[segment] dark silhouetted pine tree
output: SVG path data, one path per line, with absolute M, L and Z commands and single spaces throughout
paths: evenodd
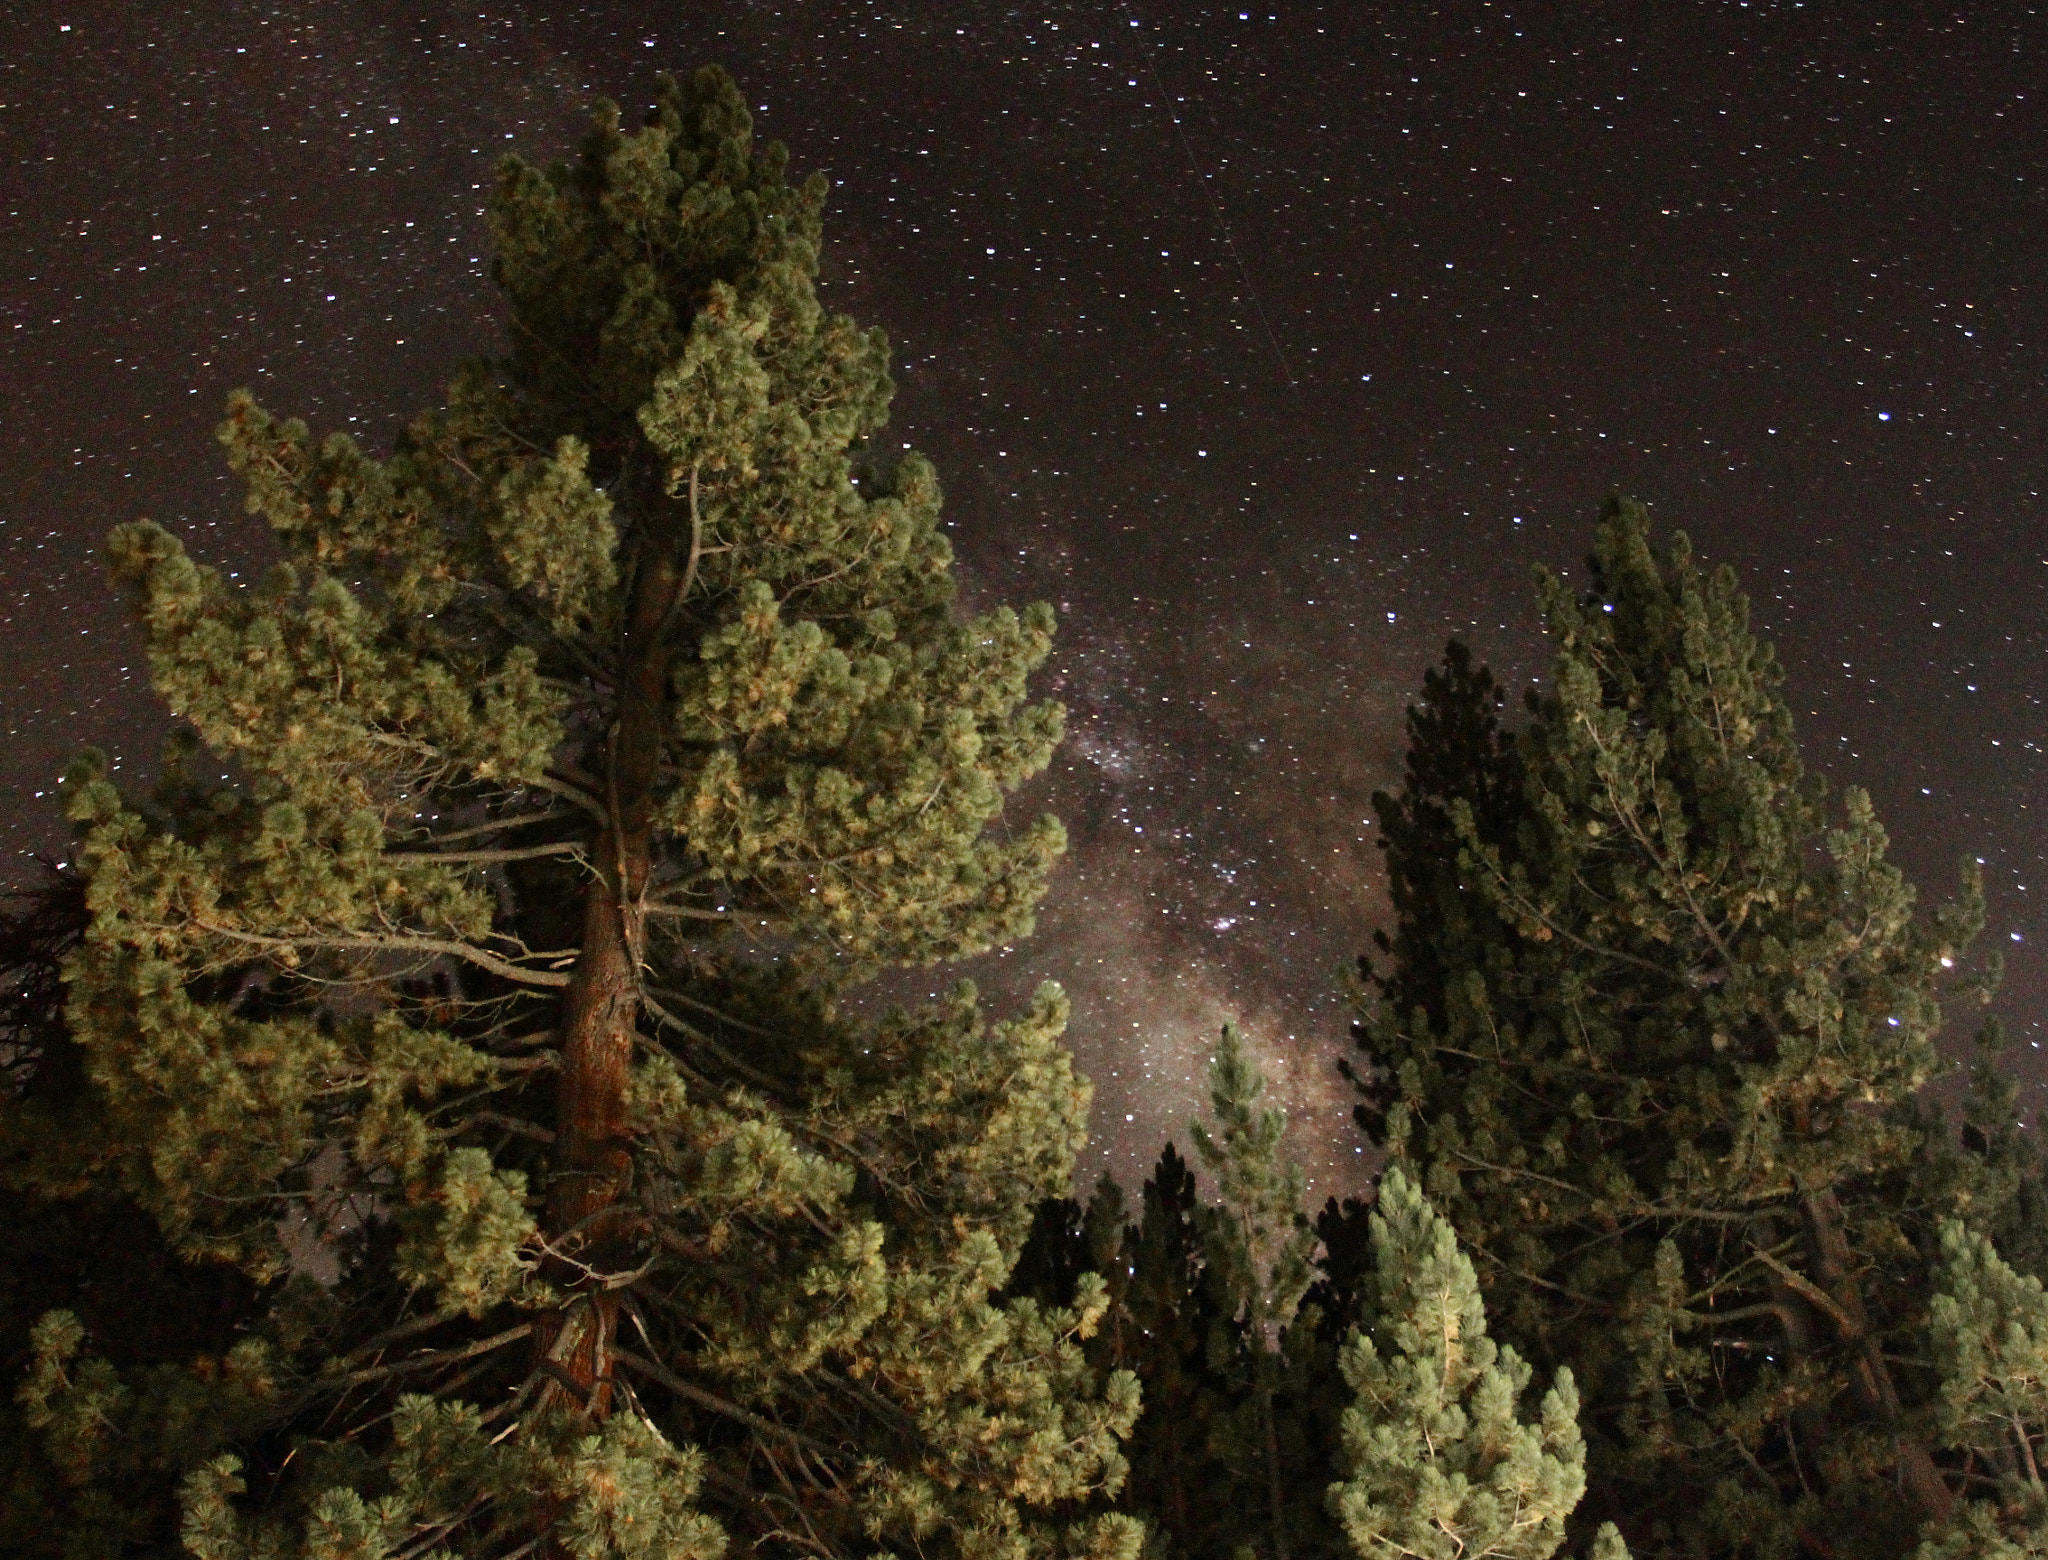
M 1333 1344 L 1341 1342 L 1358 1320 L 1362 1300 L 1373 1277 L 1373 1257 L 1370 1232 L 1371 1199 L 1346 1197 L 1341 1203 L 1332 1196 L 1314 1221 L 1318 1240 L 1316 1278 L 1304 1298 L 1304 1307 L 1315 1306 L 1317 1321 L 1325 1340 Z
M 1617 501 L 1603 516 L 1586 591 L 1546 578 L 1541 597 L 1556 656 L 1550 685 L 1512 741 L 1499 732 L 1492 684 L 1455 652 L 1413 720 L 1405 792 L 1380 803 L 1400 925 L 1368 973 L 1372 1000 L 1359 1026 L 1366 1113 L 1475 1256 L 1494 1330 L 1543 1370 L 1570 1364 L 1585 1400 L 1591 1488 L 1576 1521 L 1618 1520 L 1638 1554 L 1900 1555 L 1953 1505 L 1954 1459 L 1934 1428 L 1926 1327 L 1929 1240 L 1943 1210 L 1911 1098 L 1936 1072 L 1941 996 L 1982 990 L 1954 970 L 1982 915 L 1973 877 L 1958 904 L 1919 919 L 1865 795 L 1852 791 L 1831 820 L 1800 762 L 1772 653 L 1752 635 L 1732 573 L 1702 574 L 1682 537 L 1654 550 L 1641 508 Z
M 1169 1141 L 1141 1192 L 1141 1221 L 1127 1230 L 1122 1254 L 1128 1275 L 1119 1326 L 1124 1362 L 1141 1380 L 1145 1408 L 1126 1450 L 1132 1468 L 1122 1507 L 1148 1519 L 1160 1554 L 1193 1558 L 1222 1553 L 1226 1527 L 1225 1476 L 1211 1449 L 1216 1419 L 1224 1405 L 1223 1386 L 1207 1372 L 1209 1333 L 1220 1321 L 1211 1292 L 1204 1282 L 1200 1218 L 1203 1206 L 1192 1171 Z
M 1435 1024 L 1444 1022 L 1452 979 L 1502 935 L 1497 919 L 1473 899 L 1459 860 L 1462 844 L 1457 817 L 1469 813 L 1474 836 L 1493 849 L 1511 853 L 1523 802 L 1520 759 L 1499 715 L 1505 696 L 1487 667 L 1474 665 L 1469 648 L 1455 639 L 1446 646 L 1441 667 L 1427 671 L 1421 696 L 1406 712 L 1407 747 L 1402 791 L 1372 795 L 1393 915 L 1392 928 L 1373 934 L 1383 962 L 1361 958 L 1359 978 L 1377 1000 L 1396 1012 L 1425 1012 Z M 1384 1090 L 1358 1075 L 1348 1060 L 1339 1069 L 1360 1087 L 1355 1117 L 1373 1142 L 1385 1140 Z M 1360 1049 L 1371 1049 L 1365 1027 L 1353 1026 Z

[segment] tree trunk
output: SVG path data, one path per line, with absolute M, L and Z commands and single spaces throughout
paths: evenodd
M 1176 1413 L 1167 1417 L 1167 1479 L 1164 1519 L 1169 1532 L 1185 1553 L 1195 1546 L 1186 1487 L 1185 1453 L 1182 1444 L 1182 1421 Z
M 1899 1487 L 1916 1508 L 1919 1520 L 1946 1518 L 1954 1499 L 1923 1441 L 1905 1432 L 1901 1403 L 1878 1339 L 1871 1330 L 1860 1290 L 1849 1272 L 1849 1254 L 1839 1200 L 1832 1191 L 1806 1192 L 1801 1196 L 1814 1280 L 1839 1308 L 1831 1319 L 1849 1353 L 1852 1395 L 1865 1418 L 1884 1428 L 1894 1439 Z
M 1262 1353 L 1254 1362 L 1259 1372 L 1258 1391 L 1262 1432 L 1268 1476 L 1268 1489 L 1275 1560 L 1289 1560 L 1284 1513 L 1284 1492 L 1268 1356 Z
M 1815 1327 L 1818 1316 L 1817 1308 L 1776 1270 L 1767 1268 L 1765 1283 L 1780 1328 L 1782 1343 L 1789 1361 L 1811 1362 L 1820 1349 Z M 1820 1454 L 1833 1435 L 1833 1416 L 1827 1404 L 1805 1396 L 1791 1409 L 1791 1428 L 1797 1439 L 1792 1455 L 1794 1467 L 1803 1486 L 1807 1484 L 1809 1472 L 1815 1482 L 1824 1479 Z M 1762 1246 L 1775 1245 L 1784 1226 L 1776 1215 L 1767 1215 L 1762 1221 Z
M 542 1402 L 566 1398 L 595 1419 L 609 1414 L 619 1301 L 606 1279 L 633 1267 L 638 1221 L 620 1201 L 632 1178 L 623 1106 L 640 1014 L 638 971 L 644 954 L 645 918 L 642 902 L 652 863 L 652 821 L 665 715 L 667 624 L 689 579 L 677 561 L 674 529 L 651 536 L 636 575 L 620 649 L 615 718 L 605 740 L 602 768 L 609 817 L 593 848 L 594 877 L 585 888 L 582 946 L 561 1008 L 562 1062 L 557 1088 L 556 1139 L 543 1228 L 550 1247 L 546 1275 L 573 1298 L 535 1328 L 536 1363 L 547 1373 Z

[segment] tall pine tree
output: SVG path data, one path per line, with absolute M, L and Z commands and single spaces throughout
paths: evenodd
M 1211 1367 L 1236 1386 L 1237 1404 L 1218 1423 L 1217 1441 L 1227 1464 L 1237 1469 L 1243 1498 L 1242 1526 L 1249 1548 L 1274 1560 L 1287 1560 L 1304 1552 L 1296 1542 L 1301 1502 L 1289 1469 L 1297 1465 L 1300 1424 L 1287 1422 L 1282 1399 L 1288 1369 L 1287 1330 L 1314 1276 L 1311 1262 L 1316 1236 L 1303 1211 L 1304 1181 L 1300 1168 L 1283 1157 L 1284 1112 L 1261 1104 L 1265 1081 L 1234 1026 L 1225 1025 L 1209 1073 L 1213 1130 L 1199 1121 L 1191 1126 L 1198 1158 L 1215 1182 L 1215 1199 L 1202 1218 L 1206 1279 L 1216 1299 L 1218 1318 L 1211 1330 Z M 1310 1344 L 1311 1326 L 1297 1344 Z
M 154 524 L 118 527 L 106 554 L 141 614 L 154 684 L 184 725 L 153 801 L 128 797 L 89 753 L 64 783 L 92 919 L 66 970 L 69 1026 L 106 1135 L 93 1149 L 179 1252 L 272 1286 L 258 1324 L 166 1383 L 134 1380 L 70 1312 L 41 1321 L 24 1405 L 80 1488 L 182 1471 L 184 1544 L 197 1556 L 622 1556 L 1131 1554 L 1135 1523 L 1063 1516 L 1117 1482 L 1137 1389 L 1126 1374 L 1093 1388 L 1080 1346 L 1105 1303 L 1096 1279 L 1066 1309 L 994 1302 L 1041 1198 L 1064 1194 L 1087 1100 L 1063 1050 L 1057 992 L 1011 1023 L 986 1025 L 971 994 L 872 1026 L 837 1017 L 833 993 L 885 965 L 947 960 L 1024 934 L 1062 837 L 1050 818 L 991 834 L 1006 794 L 1048 761 L 1061 714 L 1025 694 L 1052 631 L 1044 606 L 959 621 L 931 466 L 875 444 L 891 394 L 882 335 L 823 312 L 814 294 L 824 181 L 789 185 L 783 148 L 756 149 L 734 85 L 715 70 L 661 90 L 637 132 L 606 106 L 575 164 L 542 171 L 508 158 L 489 203 L 511 352 L 466 370 L 384 461 L 234 397 L 221 441 L 287 560 L 247 586 L 195 562 Z
M 1941 994 L 1981 916 L 1973 880 L 1957 904 L 1919 919 L 1866 796 L 1852 790 L 1831 822 L 1801 764 L 1772 652 L 1753 636 L 1731 572 L 1701 573 L 1683 537 L 1654 550 L 1641 508 L 1617 501 L 1603 516 L 1585 591 L 1545 578 L 1541 600 L 1557 654 L 1550 686 L 1512 741 L 1498 730 L 1494 689 L 1456 654 L 1430 693 L 1463 706 L 1417 716 L 1405 791 L 1380 802 L 1401 922 L 1357 1035 L 1370 1060 L 1365 1113 L 1476 1255 L 1495 1329 L 1543 1368 L 1570 1364 L 1586 1397 L 1591 1491 L 1579 1520 L 1619 1520 L 1638 1554 L 1900 1554 L 1953 1503 L 1931 1423 L 1925 1354 L 1926 1238 L 1935 1211 L 1909 1175 L 1925 1142 L 1905 1103 L 1935 1072 Z
M 1126 1362 L 1142 1381 L 1144 1410 L 1127 1448 L 1132 1470 L 1122 1506 L 1146 1518 L 1158 1540 L 1157 1553 L 1189 1558 L 1221 1553 L 1229 1526 L 1223 1471 L 1210 1445 L 1223 1403 L 1221 1385 L 1206 1368 L 1210 1334 L 1222 1322 L 1211 1286 L 1204 1282 L 1201 1221 L 1204 1208 L 1193 1173 L 1170 1141 L 1141 1191 L 1141 1221 L 1126 1231 L 1123 1252 L 1128 1273 L 1118 1325 Z

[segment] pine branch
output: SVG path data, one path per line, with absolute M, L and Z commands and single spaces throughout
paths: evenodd
M 390 1366 L 360 1368 L 350 1372 L 338 1380 L 319 1383 L 322 1391 L 343 1389 L 373 1381 L 459 1363 L 494 1351 L 529 1335 L 534 1328 L 531 1322 L 519 1324 L 487 1338 L 462 1346 L 413 1357 Z
M 516 829 L 544 822 L 560 822 L 565 814 L 558 809 L 543 812 L 496 818 L 476 825 L 436 834 L 430 825 L 422 825 L 422 831 L 428 834 L 433 843 Z M 404 838 L 414 838 L 413 831 L 405 831 Z
M 766 1436 L 783 1439 L 827 1457 L 839 1455 L 834 1449 L 793 1429 L 762 1417 L 716 1394 L 689 1382 L 664 1366 L 615 1344 L 611 1352 L 615 1360 L 664 1386 L 676 1395 Z
M 386 852 L 378 859 L 393 863 L 445 863 L 478 864 L 524 860 L 553 855 L 568 855 L 580 860 L 587 859 L 587 844 L 579 841 L 561 841 L 521 848 L 460 852 Z
M 554 1132 L 535 1123 L 494 1111 L 476 1112 L 468 1118 L 464 1126 L 476 1125 L 481 1126 L 496 1125 L 516 1134 L 544 1143 L 551 1144 L 557 1140 Z
M 452 956 L 521 984 L 551 988 L 569 986 L 572 976 L 558 972 L 528 970 L 501 960 L 470 944 L 449 940 L 412 936 L 360 937 L 331 934 L 309 937 L 283 937 L 247 932 L 195 917 L 194 924 L 214 935 L 255 947 L 296 952 L 301 949 L 328 950 L 411 951 Z M 527 957 L 547 957 L 551 954 L 531 954 Z

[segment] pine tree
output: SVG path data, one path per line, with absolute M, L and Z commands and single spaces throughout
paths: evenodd
M 1042 1306 L 1071 1307 L 1086 1274 L 1094 1273 L 1104 1281 L 1107 1304 L 1104 1327 L 1113 1327 L 1122 1307 L 1124 1273 L 1121 1254 L 1125 1229 L 1123 1192 L 1107 1171 L 1101 1174 L 1086 1206 L 1072 1197 L 1048 1198 L 1035 1208 L 1031 1228 L 1011 1272 L 1005 1295 L 1031 1298 Z M 1091 1351 L 1100 1354 L 1107 1341 L 1099 1337 Z
M 1204 1273 L 1201 1220 L 1204 1209 L 1192 1170 L 1169 1141 L 1141 1192 L 1141 1221 L 1124 1232 L 1123 1261 L 1128 1273 L 1121 1310 L 1104 1324 L 1122 1346 L 1114 1364 L 1131 1368 L 1141 1382 L 1144 1409 L 1126 1449 L 1132 1471 L 1119 1506 L 1148 1521 L 1158 1553 L 1186 1560 L 1228 1554 L 1225 1491 L 1227 1476 L 1211 1449 L 1218 1417 L 1225 1406 L 1225 1385 L 1208 1370 L 1209 1338 L 1222 1321 Z
M 257 1314 L 255 1286 L 234 1269 L 181 1262 L 148 1216 L 101 1173 L 93 1149 L 105 1136 L 77 1048 L 66 1040 L 61 969 L 87 927 L 84 878 L 43 859 L 31 883 L 8 894 L 0 916 L 0 1252 L 0 1374 L 12 1386 L 33 1358 L 32 1324 L 47 1311 L 62 1307 L 105 1336 L 117 1365 L 132 1378 L 159 1379 L 196 1355 L 219 1356 Z M 133 1553 L 132 1545 L 175 1524 L 175 1484 L 161 1477 L 130 1479 L 119 1488 L 72 1490 L 11 1392 L 0 1394 L 0 1553 L 35 1560 Z
M 1833 825 L 1800 762 L 1773 655 L 1752 636 L 1732 573 L 1701 574 L 1682 535 L 1658 553 L 1639 506 L 1615 502 L 1602 519 L 1586 592 L 1544 579 L 1542 605 L 1557 655 L 1550 687 L 1512 741 L 1496 735 L 1493 688 L 1454 663 L 1431 691 L 1464 704 L 1410 726 L 1418 741 L 1402 798 L 1380 800 L 1397 903 L 1409 907 L 1358 1033 L 1372 1063 L 1366 1110 L 1478 1260 L 1494 1330 L 1543 1368 L 1570 1364 L 1587 1396 L 1590 1492 L 1578 1520 L 1617 1519 L 1639 1553 L 1900 1554 L 1952 1501 L 1926 1422 L 1926 1374 L 1895 1362 L 1915 1358 L 1927 1291 L 1920 1235 L 1936 1211 L 1907 1179 L 1925 1143 L 1905 1104 L 1934 1073 L 1943 987 L 1982 915 L 1972 878 L 1959 903 L 1919 920 L 1866 796 L 1851 790 Z
M 782 147 L 757 151 L 733 84 L 713 70 L 670 82 L 637 133 L 607 105 L 573 166 L 502 165 L 490 206 L 511 353 L 466 370 L 384 461 L 233 397 L 221 441 L 287 560 L 251 585 L 199 565 L 154 524 L 120 526 L 106 549 L 145 626 L 153 683 L 183 723 L 152 801 L 125 796 L 90 752 L 64 782 L 92 921 L 67 967 L 68 1021 L 104 1132 L 94 1152 L 184 1259 L 224 1264 L 269 1287 L 262 1316 L 228 1348 L 152 1385 L 122 1374 L 115 1347 L 63 1312 L 39 1322 L 25 1402 L 70 1479 L 104 1489 L 169 1463 L 183 1474 L 183 1543 L 196 1556 L 658 1556 L 1131 1554 L 1134 1522 L 1062 1515 L 1118 1483 L 1137 1390 L 1126 1374 L 1094 1389 L 1081 1346 L 1106 1304 L 1096 1279 L 1066 1309 L 994 1302 L 1041 1199 L 1064 1194 L 1087 1103 L 1060 1042 L 1062 999 L 992 1027 L 964 986 L 939 1006 L 865 1025 L 838 1017 L 835 993 L 884 966 L 951 959 L 1025 934 L 1062 836 L 1051 819 L 993 835 L 1004 796 L 1048 761 L 1061 715 L 1025 695 L 1052 632 L 1044 606 L 959 621 L 931 466 L 878 444 L 890 393 L 882 336 L 822 311 L 814 294 L 824 181 L 790 186 Z
M 1032 1224 L 1009 1276 L 1005 1296 L 1030 1299 L 1043 1306 L 1069 1305 L 1083 1274 L 1094 1270 L 1088 1259 L 1084 1206 L 1072 1197 L 1047 1198 L 1034 1209 Z
M 1497 850 L 1511 844 L 1523 803 L 1520 759 L 1498 716 L 1505 697 L 1488 668 L 1474 664 L 1468 647 L 1454 639 L 1445 648 L 1442 666 L 1426 671 L 1421 698 L 1407 710 L 1404 785 L 1398 796 L 1376 791 L 1373 797 L 1393 916 L 1392 928 L 1374 933 L 1374 944 L 1386 962 L 1378 967 L 1370 956 L 1359 959 L 1360 995 L 1370 991 L 1391 1012 L 1426 1014 L 1433 1027 L 1444 1025 L 1454 975 L 1478 961 L 1502 935 L 1499 920 L 1469 896 L 1460 867 L 1460 819 L 1467 817 L 1475 839 Z M 1383 1141 L 1387 1125 L 1381 1103 L 1388 1092 L 1345 1060 L 1338 1067 L 1362 1094 L 1353 1114 L 1370 1139 Z M 1371 1052 L 1371 1032 L 1362 1022 L 1352 1028 L 1359 1049 Z
M 1934 1359 L 1940 1373 L 1939 1426 L 1945 1444 L 1966 1452 L 1965 1487 L 1986 1497 L 1968 1501 L 1928 1535 L 1916 1560 L 1969 1556 L 1983 1558 L 2048 1554 L 2048 1488 L 2039 1465 L 2048 1431 L 2048 1298 L 2038 1277 L 2016 1273 L 1989 1239 L 1952 1219 L 1941 1230 L 1943 1260 L 1929 1320 Z
M 2021 1123 L 2018 1080 L 2000 1061 L 2010 1041 L 1995 1019 L 1979 1031 L 1958 1133 L 1952 1132 L 1938 1101 L 1921 1100 L 1917 1114 L 1925 1148 L 1913 1176 L 1931 1208 L 1952 1211 L 1993 1241 L 2001 1259 L 2022 1274 L 2048 1280 L 2048 1167 L 2035 1134 Z M 1934 1244 L 1922 1241 L 1932 1259 Z
M 1584 1444 L 1576 1423 L 1578 1400 L 1570 1369 L 1561 1366 L 1533 1424 L 1518 1417 L 1532 1372 L 1511 1348 L 1498 1348 L 1489 1337 L 1476 1274 L 1452 1231 L 1396 1166 L 1383 1175 L 1370 1223 L 1374 1270 L 1362 1328 L 1353 1330 L 1341 1354 L 1341 1370 L 1357 1401 L 1343 1416 L 1343 1478 L 1329 1488 L 1329 1504 L 1361 1560 L 1549 1560 L 1564 1538 L 1565 1521 L 1584 1491 Z M 1593 1548 L 1598 1560 L 1620 1560 L 1625 1553 L 1613 1527 L 1604 1526 Z
M 1303 1308 L 1314 1305 L 1324 1338 L 1333 1345 L 1343 1341 L 1357 1322 L 1366 1291 L 1374 1279 L 1370 1221 L 1373 1203 L 1369 1199 L 1348 1197 L 1341 1203 L 1331 1196 L 1314 1221 L 1318 1243 L 1316 1259 L 1317 1278 L 1304 1297 Z
M 1283 1111 L 1259 1105 L 1265 1083 L 1234 1026 L 1226 1025 L 1208 1072 L 1214 1130 L 1199 1121 L 1191 1127 L 1198 1158 L 1215 1180 L 1215 1198 L 1202 1220 L 1206 1278 L 1219 1300 L 1219 1325 L 1211 1329 L 1211 1368 L 1241 1375 L 1240 1407 L 1220 1423 L 1227 1460 L 1241 1470 L 1258 1470 L 1246 1493 L 1259 1501 L 1253 1546 L 1276 1560 L 1291 1560 L 1293 1526 L 1290 1468 L 1294 1425 L 1284 1425 L 1280 1399 L 1288 1362 L 1285 1333 L 1313 1279 L 1314 1231 L 1302 1211 L 1305 1183 L 1299 1166 L 1282 1158 Z

